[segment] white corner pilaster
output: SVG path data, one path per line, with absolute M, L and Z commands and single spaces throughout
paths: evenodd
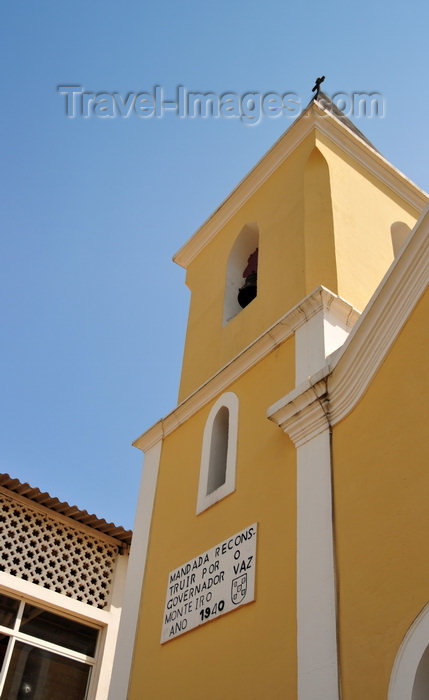
M 296 345 L 296 371 L 300 384 L 291 392 L 268 409 L 267 415 L 289 435 L 297 449 L 297 652 L 298 660 L 298 700 L 339 700 L 339 683 L 337 645 L 336 594 L 333 530 L 331 452 L 328 391 L 327 387 L 329 372 L 324 359 L 330 344 L 341 341 L 341 330 L 332 341 L 330 326 L 335 328 L 328 317 L 329 310 L 319 309 L 297 332 L 302 331 L 300 339 Z M 311 373 L 311 368 L 318 371 Z
M 323 370 L 268 409 L 268 416 L 291 437 L 297 449 L 297 639 L 298 665 L 298 700 L 339 700 L 337 648 L 336 611 L 336 593 L 333 536 L 331 462 L 330 428 L 328 414 L 327 372 Z
M 328 428 L 297 448 L 297 611 L 298 633 L 297 643 L 298 659 L 298 700 L 339 700 L 337 649 L 336 608 L 336 594 L 333 540 L 331 483 L 330 435 Z
M 126 700 L 128 692 L 129 679 L 139 612 L 141 594 L 144 577 L 152 516 L 156 490 L 161 452 L 162 440 L 146 451 L 133 532 L 127 576 L 125 586 L 124 603 L 121 616 L 111 680 L 109 691 L 108 700 Z
M 268 417 L 279 425 L 293 440 L 297 449 L 297 641 L 298 663 L 298 700 L 339 700 L 338 679 L 336 612 L 336 594 L 333 537 L 330 430 L 328 418 L 327 379 L 323 371 L 313 378 L 314 383 L 306 382 L 268 410 Z
M 295 369 L 297 386 L 321 369 L 325 365 L 326 357 L 343 345 L 348 336 L 359 317 L 359 312 L 344 300 L 321 286 L 316 292 L 307 297 L 300 305 L 305 315 L 305 321 L 295 332 Z
M 101 660 L 101 664 L 99 668 L 95 667 L 93 672 L 96 677 L 96 683 L 92 678 L 92 682 L 96 687 L 95 700 L 106 700 L 109 688 L 118 634 L 121 615 L 121 610 L 124 600 L 124 593 L 127 569 L 128 565 L 128 553 L 118 555 L 116 562 L 115 570 L 112 585 L 111 597 L 109 609 L 109 624 L 104 628 L 102 641 L 103 645 Z

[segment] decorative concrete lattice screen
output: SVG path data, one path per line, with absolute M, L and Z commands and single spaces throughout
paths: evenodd
M 0 570 L 12 575 L 96 607 L 103 608 L 107 605 L 109 596 L 114 564 L 118 553 L 118 548 L 40 512 L 0 494 Z

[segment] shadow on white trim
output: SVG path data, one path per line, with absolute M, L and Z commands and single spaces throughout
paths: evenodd
M 405 635 L 395 659 L 389 685 L 388 700 L 420 700 L 429 696 L 429 690 L 427 686 L 424 690 L 421 685 L 429 681 L 429 674 L 427 654 L 425 654 L 429 644 L 429 602 L 413 623 Z M 419 664 L 423 659 L 423 665 Z

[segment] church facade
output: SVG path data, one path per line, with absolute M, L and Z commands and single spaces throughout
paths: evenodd
M 145 459 L 109 700 L 219 700 L 281 700 L 421 700 L 429 696 L 429 563 L 424 551 L 428 538 L 429 448 L 426 433 L 429 415 L 426 349 L 428 338 L 429 212 L 427 195 L 393 167 L 321 93 L 174 258 L 185 270 L 191 298 L 178 407 L 135 440 Z

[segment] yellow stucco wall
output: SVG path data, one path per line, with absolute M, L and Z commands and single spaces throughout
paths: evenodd
M 394 258 L 391 234 L 391 227 L 394 222 L 400 221 L 413 228 L 421 212 L 412 207 L 348 154 L 343 151 L 325 136 L 321 133 L 318 138 L 318 145 L 329 164 L 338 280 L 338 294 L 358 309 L 363 310 Z
M 203 429 L 213 401 L 167 437 L 163 445 L 141 608 L 133 663 L 129 700 L 203 700 L 259 700 L 263 699 L 293 700 L 296 696 L 296 475 L 295 450 L 288 437 L 266 418 L 266 408 L 283 392 L 290 391 L 294 383 L 294 343 L 291 337 L 230 387 L 239 397 L 239 416 L 236 491 L 197 516 L 196 509 Z M 160 639 L 168 572 L 256 521 L 258 525 L 256 568 L 256 600 L 162 645 Z
M 426 551 L 429 538 L 428 500 L 429 486 L 429 442 L 426 434 L 429 421 L 429 382 L 427 370 L 427 350 L 429 339 L 429 294 L 425 293 L 363 398 L 350 415 L 333 429 L 333 453 L 335 505 L 335 530 L 338 572 L 340 653 L 343 700 L 385 700 L 392 667 L 403 637 L 415 618 L 429 600 L 429 558 Z

